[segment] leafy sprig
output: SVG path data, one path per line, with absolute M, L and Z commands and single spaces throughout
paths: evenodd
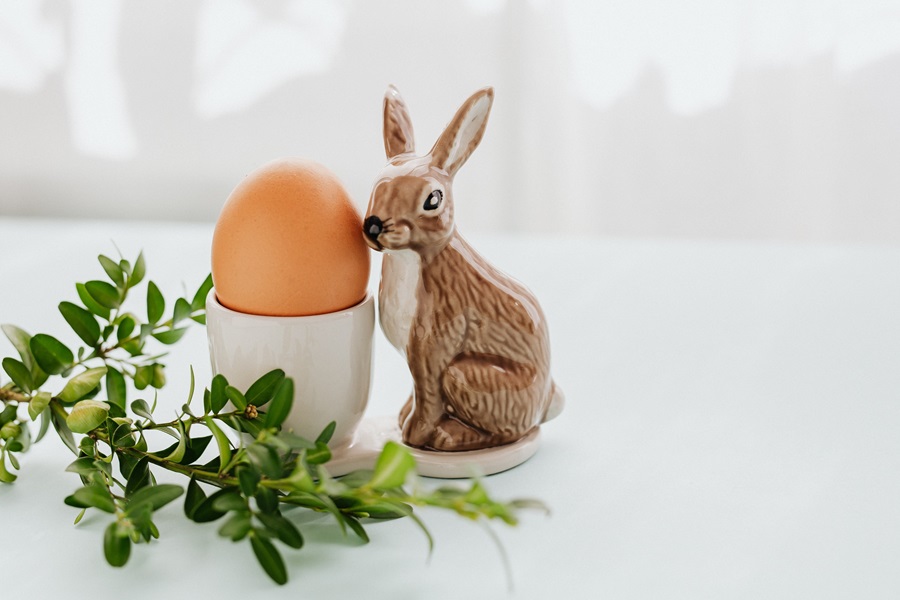
M 147 543 L 160 536 L 153 514 L 184 494 L 184 515 L 196 524 L 223 520 L 218 534 L 233 541 L 249 543 L 263 570 L 280 585 L 289 579 L 281 550 L 302 548 L 305 540 L 293 517 L 298 509 L 329 514 L 344 533 L 368 542 L 366 523 L 410 517 L 434 543 L 414 508 L 428 506 L 449 510 L 472 520 L 496 519 L 513 526 L 522 508 L 544 508 L 538 501 L 495 502 L 477 479 L 467 487 L 444 486 L 428 492 L 416 484 L 414 458 L 402 445 L 388 441 L 373 468 L 334 479 L 327 470 L 334 422 L 312 441 L 281 428 L 293 402 L 293 381 L 279 368 L 263 375 L 246 390 L 235 389 L 221 374 L 215 376 L 196 402 L 193 369 L 186 401 L 171 421 L 156 418 L 156 391 L 166 386 L 162 347 L 179 341 L 193 321 L 205 325 L 205 300 L 213 282 L 208 276 L 191 298 L 177 297 L 167 320 L 164 295 L 151 280 L 147 284 L 144 317 L 123 308 L 133 289 L 146 277 L 146 264 L 142 253 L 134 262 L 98 257 L 107 279 L 75 284 L 79 303 L 64 301 L 58 305 L 61 315 L 84 345 L 74 352 L 55 337 L 42 333 L 31 335 L 14 325 L 1 326 L 20 356 L 3 358 L 2 368 L 11 380 L 0 389 L 0 482 L 12 484 L 20 467 L 18 456 L 43 437 L 51 425 L 76 457 L 66 470 L 79 475 L 82 485 L 64 500 L 67 505 L 77 508 L 76 525 L 89 509 L 112 515 L 103 535 L 103 553 L 110 566 L 126 565 L 134 544 Z M 187 486 L 157 482 L 155 471 L 161 469 L 187 477 Z M 128 403 L 129 388 L 139 391 L 154 389 L 154 399 L 137 398 Z M 173 440 L 166 447 L 157 447 L 166 435 Z

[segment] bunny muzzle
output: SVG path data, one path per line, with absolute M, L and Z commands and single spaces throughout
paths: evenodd
M 403 250 L 409 248 L 411 235 L 411 227 L 404 221 L 396 222 L 390 218 L 383 220 L 378 215 L 368 215 L 363 224 L 363 232 L 366 243 L 372 248 L 377 251 Z

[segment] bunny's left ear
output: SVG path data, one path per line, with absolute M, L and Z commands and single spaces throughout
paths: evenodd
M 395 86 L 390 85 L 384 97 L 383 110 L 383 133 L 385 150 L 388 160 L 392 159 L 398 155 L 413 152 L 415 144 L 411 120 L 407 106 Z
M 452 177 L 465 162 L 479 144 L 483 136 L 493 100 L 493 88 L 489 87 L 480 90 L 473 94 L 460 108 L 439 138 L 431 152 L 433 164 L 446 171 Z

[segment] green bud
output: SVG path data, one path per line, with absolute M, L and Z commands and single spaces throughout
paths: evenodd
M 79 449 L 86 455 L 91 456 L 94 452 L 95 442 L 91 437 L 85 437 L 80 440 L 79 445 Z
M 8 440 L 13 439 L 17 437 L 21 434 L 21 427 L 17 423 L 13 422 L 9 422 L 0 427 L 0 437 L 4 440 Z

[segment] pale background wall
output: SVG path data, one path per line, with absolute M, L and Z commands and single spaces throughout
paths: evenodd
M 0 4 L 0 215 L 213 220 L 229 191 L 245 173 L 269 159 L 289 154 L 314 158 L 337 172 L 362 208 L 382 158 L 380 102 L 387 83 L 398 84 L 410 107 L 423 151 L 467 95 L 484 84 L 496 86 L 496 103 L 484 143 L 457 178 L 458 216 L 464 229 L 567 232 L 613 235 L 835 241 L 900 242 L 900 2 L 737 0 L 526 1 L 522 0 L 369 1 L 365 0 L 251 2 L 246 0 L 74 1 L 17 0 Z

